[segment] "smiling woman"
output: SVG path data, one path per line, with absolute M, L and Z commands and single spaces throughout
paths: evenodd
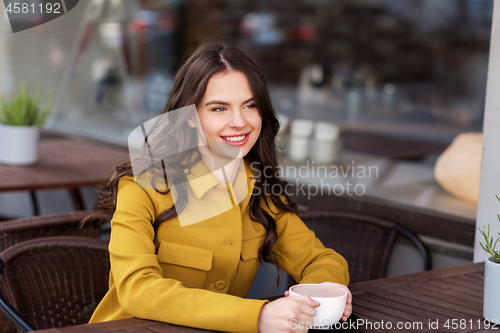
M 350 316 L 352 297 L 345 285 L 349 282 L 347 263 L 338 253 L 325 247 L 296 215 L 297 206 L 286 193 L 280 195 L 270 192 L 268 188 L 285 187 L 286 183 L 277 176 L 278 161 L 275 142 L 279 124 L 271 103 L 264 77 L 252 60 L 240 50 L 221 43 L 211 43 L 202 45 L 189 57 L 176 74 L 172 90 L 162 113 L 166 116 L 185 110 L 186 106 L 196 105 L 195 114 L 182 113 L 180 117 L 172 117 L 166 129 L 159 131 L 162 140 L 151 142 L 151 146 L 162 152 L 179 152 L 174 154 L 164 154 L 160 162 L 144 170 L 139 176 L 133 173 L 130 161 L 116 168 L 99 205 L 100 210 L 113 215 L 109 248 L 111 265 L 109 291 L 96 309 L 91 322 L 136 317 L 219 331 L 240 332 L 301 332 L 305 330 L 292 328 L 290 321 L 311 322 L 319 304 L 306 296 L 281 298 L 275 301 L 245 299 L 261 262 L 276 264 L 279 274 L 282 268 L 300 283 L 334 283 L 349 292 L 343 318 Z M 163 189 L 156 186 L 158 180 L 163 180 Z

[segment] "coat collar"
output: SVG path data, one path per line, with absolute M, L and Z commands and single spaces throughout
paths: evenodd
M 201 160 L 191 168 L 190 173 L 186 175 L 189 184 L 197 199 L 201 199 L 201 197 L 211 189 L 220 184 L 216 177 L 212 174 L 208 168 L 202 160 Z
M 219 180 L 211 173 L 209 169 L 201 159 L 200 161 L 191 168 L 191 172 L 186 175 L 189 184 L 196 198 L 200 199 L 211 189 L 220 184 Z M 239 166 L 234 182 L 234 186 L 238 191 L 238 187 L 245 186 L 248 190 L 247 197 L 242 201 L 247 201 L 253 190 L 254 180 L 253 174 L 248 162 L 244 158 Z

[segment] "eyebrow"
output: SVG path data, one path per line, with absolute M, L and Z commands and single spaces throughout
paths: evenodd
M 212 105 L 212 104 L 225 105 L 229 105 L 229 103 L 221 101 L 213 100 L 214 101 L 210 101 L 205 104 L 205 106 Z M 252 98 L 251 98 L 247 100 L 242 103 L 243 104 L 247 103 L 255 99 L 254 98 L 253 96 Z

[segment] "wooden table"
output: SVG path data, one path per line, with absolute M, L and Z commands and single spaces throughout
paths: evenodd
M 14 166 L 0 165 L 0 192 L 17 191 L 30 191 L 34 202 L 35 215 L 38 215 L 38 209 L 33 191 L 49 189 L 69 189 L 75 210 L 83 210 L 83 204 L 77 188 L 100 185 L 108 181 L 112 173 L 112 167 L 128 158 L 128 151 L 109 147 L 100 144 L 72 139 L 60 139 L 48 139 L 40 141 L 39 162 L 31 166 Z
M 359 325 L 354 325 L 348 332 L 438 332 L 486 332 L 484 319 L 482 317 L 483 279 L 484 263 L 478 263 L 413 274 L 358 283 L 350 286 L 353 296 L 353 311 L 358 317 Z M 213 332 L 141 319 L 134 318 L 122 320 L 39 331 L 45 333 L 82 333 L 93 332 L 97 333 L 124 332 L 149 332 L 182 333 Z M 403 325 L 401 330 L 396 330 L 398 324 Z M 456 330 L 453 325 L 459 325 Z
M 477 206 L 453 196 L 442 189 L 435 179 L 433 165 L 392 159 L 382 156 L 346 150 L 342 154 L 338 162 L 330 165 L 315 164 L 311 161 L 305 162 L 297 162 L 282 158 L 283 176 L 293 187 L 286 192 L 292 194 L 294 200 L 299 204 L 313 210 L 323 210 L 328 209 L 355 212 L 395 222 L 417 234 L 473 248 L 476 226 Z M 349 181 L 350 187 L 346 186 Z
M 484 263 L 479 263 L 459 266 L 402 276 L 357 283 L 351 286 L 354 302 L 354 313 L 362 319 L 372 322 L 378 322 L 392 323 L 393 330 L 388 329 L 388 325 L 381 331 L 386 332 L 394 331 L 398 324 L 413 326 L 402 329 L 407 332 L 432 332 L 438 330 L 452 332 L 484 332 L 485 322 L 482 316 L 483 306 Z M 363 332 L 371 331 L 366 327 L 356 331 Z M 458 328 L 453 329 L 456 324 Z

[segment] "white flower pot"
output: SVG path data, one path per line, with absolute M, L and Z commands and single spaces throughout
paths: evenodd
M 12 126 L 0 124 L 0 163 L 10 165 L 28 165 L 36 163 L 38 159 L 38 148 L 40 132 L 39 127 L 33 126 Z
M 485 275 L 484 292 L 483 313 L 483 317 L 489 321 L 496 323 L 500 323 L 500 263 L 492 261 L 493 257 L 490 257 L 485 260 Z

